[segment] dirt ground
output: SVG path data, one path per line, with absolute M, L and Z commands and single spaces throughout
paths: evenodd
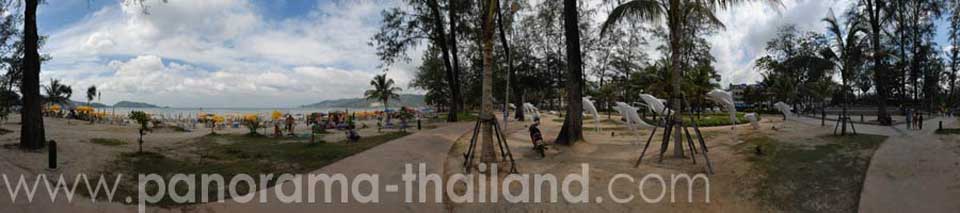
M 47 149 L 35 152 L 23 151 L 15 148 L 19 141 L 20 119 L 19 115 L 12 115 L 8 121 L 0 124 L 0 128 L 12 131 L 0 136 L 0 143 L 5 148 L 0 148 L 0 171 L 6 174 L 22 174 L 29 177 L 39 174 L 57 175 L 62 174 L 69 177 L 79 174 L 88 174 L 100 171 L 118 155 L 125 152 L 135 152 L 138 148 L 137 140 L 138 136 L 138 130 L 136 125 L 91 124 L 85 121 L 45 117 L 44 121 L 46 140 L 56 140 L 58 147 L 58 170 L 47 170 Z M 153 131 L 144 136 L 143 151 L 161 152 L 177 146 L 180 142 L 204 136 L 210 133 L 210 129 L 199 126 L 195 129 L 188 128 L 189 132 L 175 131 L 171 128 L 165 128 Z M 360 135 L 365 137 L 382 134 L 377 131 L 375 120 L 359 121 L 370 127 L 358 130 Z M 114 146 L 101 145 L 89 142 L 94 138 L 117 139 L 128 142 L 124 145 Z M 323 135 L 320 139 L 329 142 L 336 142 L 345 140 L 345 132 L 332 130 L 330 134 Z M 245 134 L 250 131 L 244 127 L 236 128 L 229 127 L 215 130 L 220 134 Z M 298 122 L 294 132 L 298 135 L 307 134 L 309 130 L 308 126 L 302 122 Z M 386 129 L 382 132 L 398 131 L 395 129 Z M 414 127 L 410 131 L 417 131 L 413 122 Z
M 693 200 L 688 200 L 686 182 L 678 182 L 676 186 L 667 188 L 675 190 L 676 202 L 670 202 L 671 192 L 667 190 L 665 199 L 657 203 L 648 203 L 641 198 L 640 192 L 653 200 L 665 188 L 655 181 L 649 182 L 639 189 L 641 178 L 648 174 L 657 174 L 666 179 L 668 186 L 672 174 L 687 174 L 691 176 L 706 172 L 703 156 L 698 153 L 695 165 L 691 159 L 674 157 L 672 143 L 661 164 L 657 162 L 662 129 L 658 130 L 642 163 L 636 169 L 634 165 L 651 131 L 647 129 L 632 133 L 619 123 L 609 120 L 603 115 L 600 132 L 596 132 L 593 119 L 584 120 L 585 141 L 572 146 L 551 146 L 544 159 L 534 153 L 526 127 L 532 122 L 511 122 L 507 137 L 520 174 L 553 174 L 559 179 L 569 174 L 579 174 L 583 163 L 589 164 L 589 204 L 574 204 L 566 202 L 561 193 L 557 203 L 550 203 L 546 197 L 548 190 L 544 188 L 544 203 L 512 203 L 501 200 L 495 204 L 485 204 L 447 202 L 448 208 L 454 212 L 653 212 L 765 212 L 778 211 L 763 204 L 754 194 L 759 177 L 746 159 L 750 152 L 733 140 L 730 127 L 720 127 L 702 128 L 715 174 L 709 175 L 709 203 L 704 181 L 697 181 L 693 186 Z M 817 143 L 811 136 L 829 134 L 828 129 L 792 122 L 783 122 L 779 115 L 765 115 L 761 121 L 761 127 L 755 130 L 749 125 L 737 125 L 736 129 L 738 141 L 755 136 L 768 136 L 778 140 L 802 143 Z M 446 162 L 446 176 L 463 172 L 463 155 L 469 142 L 468 136 L 461 139 L 452 149 Z M 541 129 L 546 141 L 553 141 L 562 125 L 551 117 L 542 119 Z M 612 178 L 619 173 L 633 177 L 634 181 L 619 179 L 610 184 Z M 621 199 L 634 195 L 633 200 L 627 203 L 612 202 L 613 195 Z M 510 188 L 511 193 L 520 193 L 522 189 L 518 184 Z M 457 193 L 464 193 L 466 183 L 457 185 Z M 503 181 L 506 171 L 501 171 L 499 180 Z M 574 192 L 579 192 L 579 187 L 574 187 Z M 643 141 L 635 146 L 635 141 Z M 620 119 L 614 115 L 613 120 Z

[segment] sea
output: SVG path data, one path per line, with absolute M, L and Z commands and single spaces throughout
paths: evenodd
M 251 114 L 268 115 L 274 111 L 278 111 L 284 114 L 290 114 L 299 117 L 314 113 L 344 112 L 345 111 L 353 112 L 370 111 L 382 111 L 384 108 L 298 108 L 209 108 L 183 108 L 169 107 L 147 108 L 108 107 L 96 108 L 97 111 L 117 115 L 124 116 L 133 111 L 142 111 L 155 116 L 159 116 L 165 118 L 189 118 L 194 117 L 200 114 L 214 114 L 227 116 L 236 115 Z

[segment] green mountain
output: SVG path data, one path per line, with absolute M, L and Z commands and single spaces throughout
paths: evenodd
M 84 101 L 70 100 L 71 103 L 69 104 L 72 106 L 84 106 L 88 105 L 88 101 Z M 102 103 L 96 102 L 90 102 L 89 105 L 96 108 L 102 108 L 109 107 L 111 106 Z
M 351 98 L 349 99 L 345 99 L 327 100 L 311 104 L 300 106 L 303 108 L 372 108 L 383 107 L 379 100 L 370 100 L 363 98 Z M 406 94 L 401 94 L 399 100 L 391 99 L 388 104 L 391 108 L 403 106 L 412 107 L 416 107 L 425 106 L 424 97 L 423 95 Z
M 121 101 L 113 105 L 113 107 L 117 107 L 134 108 L 158 108 L 159 106 L 141 102 L 125 101 Z

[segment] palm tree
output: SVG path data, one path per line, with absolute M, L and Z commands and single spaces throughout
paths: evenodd
M 848 20 L 846 32 L 841 27 L 834 15 L 831 9 L 826 17 L 822 20 L 828 24 L 828 32 L 834 35 L 835 49 L 826 49 L 823 54 L 824 58 L 832 61 L 836 67 L 840 67 L 841 83 L 840 102 L 842 110 L 841 117 L 847 117 L 847 102 L 846 104 L 847 93 L 850 89 L 848 82 L 857 71 L 860 66 L 863 62 L 863 49 L 865 44 L 861 40 L 860 33 L 864 30 L 860 26 L 860 21 L 855 16 Z M 847 122 L 842 122 L 841 135 L 846 135 Z
M 46 99 L 48 103 L 53 104 L 58 104 L 64 106 L 70 104 L 70 98 L 72 95 L 72 88 L 69 86 L 61 83 L 60 80 L 55 79 L 51 79 L 51 82 L 49 86 L 45 86 L 44 88 L 47 95 Z
M 692 32 L 696 30 L 697 26 L 694 20 L 701 20 L 706 26 L 724 28 L 723 24 L 715 15 L 716 9 L 725 9 L 737 3 L 749 0 L 632 0 L 616 7 L 608 16 L 601 29 L 601 36 L 613 25 L 628 18 L 659 26 L 665 20 L 669 53 L 672 88 L 670 105 L 675 105 L 680 102 L 681 94 L 676 94 L 681 91 L 681 69 L 683 61 L 683 41 L 686 36 L 690 36 Z M 682 148 L 679 125 L 676 125 L 674 141 L 675 146 L 674 153 L 678 156 L 682 156 Z M 773 3 L 779 3 L 779 0 L 767 0 Z M 682 115 L 683 109 L 676 110 Z M 678 115 L 675 119 L 681 119 Z
M 92 100 L 97 97 L 97 89 L 95 85 L 91 85 L 87 90 L 86 96 L 88 100 L 88 106 L 91 106 L 92 108 Z M 87 117 L 89 120 L 92 125 L 94 122 L 94 117 L 89 115 Z
M 493 127 L 492 122 L 496 122 L 493 113 L 492 87 L 494 59 L 493 55 L 494 21 L 499 0 L 489 0 L 481 3 L 482 13 L 481 39 L 482 43 L 482 71 L 481 94 L 481 108 L 480 119 L 484 122 L 482 126 L 482 140 L 481 144 L 482 148 L 481 158 L 481 162 L 488 163 L 497 163 L 496 151 L 493 142 Z
M 91 86 L 87 89 L 86 96 L 88 100 L 88 105 L 92 105 L 92 100 L 97 97 L 97 90 L 96 86 Z
M 383 74 L 374 76 L 373 80 L 370 81 L 370 85 L 373 86 L 373 89 L 367 90 L 364 95 L 367 99 L 374 100 L 378 100 L 382 102 L 384 106 L 384 111 L 387 111 L 388 107 L 388 101 L 392 98 L 399 99 L 399 93 L 402 89 L 394 86 L 395 83 L 393 79 L 388 79 L 385 74 Z

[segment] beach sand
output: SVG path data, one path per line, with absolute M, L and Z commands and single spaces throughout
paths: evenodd
M 546 196 L 542 203 L 523 203 L 517 204 L 506 202 L 502 199 L 497 203 L 467 204 L 447 203 L 448 208 L 454 212 L 755 212 L 777 211 L 765 206 L 753 194 L 759 179 L 753 172 L 754 167 L 746 160 L 747 155 L 742 153 L 743 148 L 732 140 L 729 126 L 701 128 L 705 137 L 715 174 L 709 176 L 709 204 L 706 200 L 704 181 L 698 181 L 693 186 L 693 202 L 688 202 L 686 182 L 679 182 L 674 189 L 677 202 L 671 202 L 671 192 L 667 191 L 663 201 L 656 203 L 647 203 L 640 196 L 639 180 L 648 174 L 658 174 L 669 182 L 672 174 L 686 174 L 693 175 L 706 172 L 702 155 L 698 154 L 696 165 L 688 158 L 683 159 L 672 156 L 672 143 L 662 163 L 656 163 L 659 156 L 659 140 L 663 129 L 659 129 L 644 159 L 637 169 L 634 165 L 651 131 L 642 129 L 639 134 L 629 133 L 623 125 L 608 121 L 601 122 L 602 132 L 595 132 L 593 119 L 584 119 L 584 130 L 586 141 L 570 146 L 553 145 L 547 152 L 546 157 L 542 159 L 533 151 L 527 129 L 530 122 L 512 122 L 507 136 L 520 174 L 554 174 L 559 180 L 569 174 L 580 174 L 582 164 L 589 164 L 589 204 L 566 203 L 561 194 L 557 203 L 551 203 Z M 782 141 L 800 141 L 811 136 L 829 134 L 827 128 L 790 122 L 782 122 L 780 116 L 766 115 L 761 122 L 761 128 L 755 130 L 747 124 L 736 126 L 739 140 L 758 135 L 767 135 Z M 451 150 L 445 165 L 447 176 L 464 171 L 462 165 L 464 161 L 462 155 L 466 149 L 470 137 L 464 137 Z M 542 119 L 541 129 L 546 141 L 553 141 L 558 134 L 562 122 L 553 121 L 556 117 L 550 116 Z M 644 185 L 643 192 L 649 198 L 656 198 L 663 189 L 655 180 Z M 620 179 L 608 185 L 613 175 L 624 174 L 634 178 L 633 182 L 626 179 Z M 633 201 L 626 203 L 613 202 L 611 194 L 621 199 L 633 195 Z M 517 185 L 513 185 L 510 192 L 519 193 L 522 189 Z M 457 193 L 464 192 L 465 185 L 461 184 L 457 187 Z M 501 169 L 501 182 L 506 171 Z M 601 120 L 607 120 L 607 115 L 601 115 Z M 573 192 L 579 192 L 579 187 L 574 187 Z M 632 144 L 638 140 L 642 140 L 639 145 Z M 618 120 L 619 116 L 613 116 L 612 120 Z M 611 131 L 615 131 L 616 135 L 611 137 Z M 544 195 L 550 191 L 543 189 Z
M 8 121 L 1 124 L 0 128 L 12 131 L 0 136 L 0 143 L 5 147 L 0 149 L 0 169 L 4 174 L 13 175 L 22 174 L 27 177 L 35 177 L 39 174 L 58 175 L 62 174 L 68 177 L 73 177 L 79 174 L 95 175 L 104 168 L 121 153 L 136 152 L 138 148 L 138 132 L 137 125 L 118 125 L 97 123 L 93 124 L 85 121 L 45 117 L 44 122 L 46 139 L 56 141 L 58 148 L 58 170 L 47 170 L 48 154 L 46 148 L 35 152 L 29 151 L 22 151 L 16 148 L 19 141 L 20 115 L 12 115 Z M 171 128 L 164 128 L 150 132 L 144 136 L 143 150 L 162 153 L 166 150 L 171 150 L 177 146 L 182 146 L 181 142 L 201 137 L 210 134 L 210 129 L 198 124 L 196 129 L 188 128 L 189 132 L 175 131 Z M 385 129 L 382 133 L 378 133 L 375 120 L 359 121 L 366 124 L 369 128 L 359 129 L 358 133 L 364 137 L 368 137 L 398 130 L 394 129 Z M 332 133 L 322 135 L 318 138 L 328 142 L 340 142 L 345 140 L 346 136 L 342 131 L 328 130 Z M 128 142 L 124 145 L 114 146 L 101 145 L 90 142 L 94 138 L 116 139 Z M 225 128 L 215 130 L 219 134 L 245 134 L 250 131 L 243 126 L 239 128 Z M 294 132 L 298 135 L 306 135 L 309 130 L 308 126 L 302 122 L 298 122 Z M 416 132 L 416 124 L 414 120 L 409 131 Z M 425 124 L 424 127 L 435 127 L 435 124 Z M 33 178 L 26 179 L 32 183 Z M 1 202 L 9 202 L 9 198 Z M 267 130 L 272 132 L 272 126 Z

